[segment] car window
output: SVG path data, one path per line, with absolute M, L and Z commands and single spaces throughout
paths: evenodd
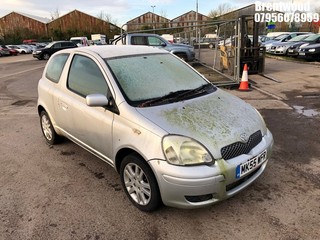
M 145 37 L 143 36 L 132 36 L 131 39 L 131 44 L 134 45 L 147 45 L 147 42 Z
M 53 48 L 61 48 L 61 43 L 57 43 L 53 45 Z
M 63 69 L 69 54 L 60 54 L 53 57 L 52 58 L 49 63 L 46 72 L 46 78 L 56 83 L 58 83 Z
M 75 55 L 73 59 L 70 67 L 68 79 L 67 84 L 69 89 L 74 92 L 80 95 L 85 97 L 90 94 L 100 93 L 107 96 L 107 92 L 108 88 L 104 77 L 100 69 L 96 63 L 91 59 L 87 57 L 80 55 Z
M 153 46 L 161 46 L 164 42 L 160 39 L 156 37 L 153 36 L 149 36 L 148 39 L 148 45 Z

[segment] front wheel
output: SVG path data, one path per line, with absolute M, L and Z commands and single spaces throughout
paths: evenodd
M 44 135 L 46 141 L 51 145 L 53 145 L 57 143 L 59 139 L 59 137 L 55 131 L 53 127 L 52 123 L 46 111 L 42 111 L 40 115 L 40 123 L 43 135 Z
M 187 62 L 188 59 L 186 54 L 181 53 L 177 53 L 176 56 L 177 56 L 184 61 Z
M 120 175 L 123 188 L 127 196 L 134 205 L 140 210 L 148 212 L 156 210 L 159 206 L 161 202 L 160 194 L 156 179 L 152 171 L 146 162 L 141 157 L 136 154 L 130 154 L 124 158 L 121 164 L 120 169 Z

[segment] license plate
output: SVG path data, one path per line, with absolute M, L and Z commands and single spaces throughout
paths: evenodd
M 288 52 L 293 53 L 294 51 L 290 49 L 289 48 Z
M 299 53 L 299 55 L 305 55 L 305 53 Z
M 245 162 L 237 166 L 236 171 L 236 178 L 239 178 L 253 171 L 261 165 L 267 158 L 267 150 L 265 150 L 265 151 Z

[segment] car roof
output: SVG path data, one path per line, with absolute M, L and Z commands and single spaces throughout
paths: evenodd
M 66 49 L 58 52 L 61 53 L 72 53 L 81 52 L 90 54 L 94 53 L 99 55 L 103 58 L 107 58 L 120 57 L 134 55 L 146 54 L 163 53 L 169 53 L 168 51 L 157 48 L 155 47 L 145 46 L 119 45 L 106 45 L 102 46 L 87 46 L 85 47 Z
M 69 42 L 74 43 L 71 41 L 66 40 L 63 40 L 59 41 L 54 41 L 51 43 L 59 43 L 66 42 L 71 43 Z

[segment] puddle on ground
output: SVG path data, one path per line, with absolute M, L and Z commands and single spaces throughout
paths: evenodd
M 317 111 L 313 109 L 304 109 L 304 107 L 302 106 L 293 106 L 293 108 L 294 108 L 297 113 L 298 111 L 298 113 L 308 117 L 312 117 L 316 116 L 320 114 L 320 112 Z

